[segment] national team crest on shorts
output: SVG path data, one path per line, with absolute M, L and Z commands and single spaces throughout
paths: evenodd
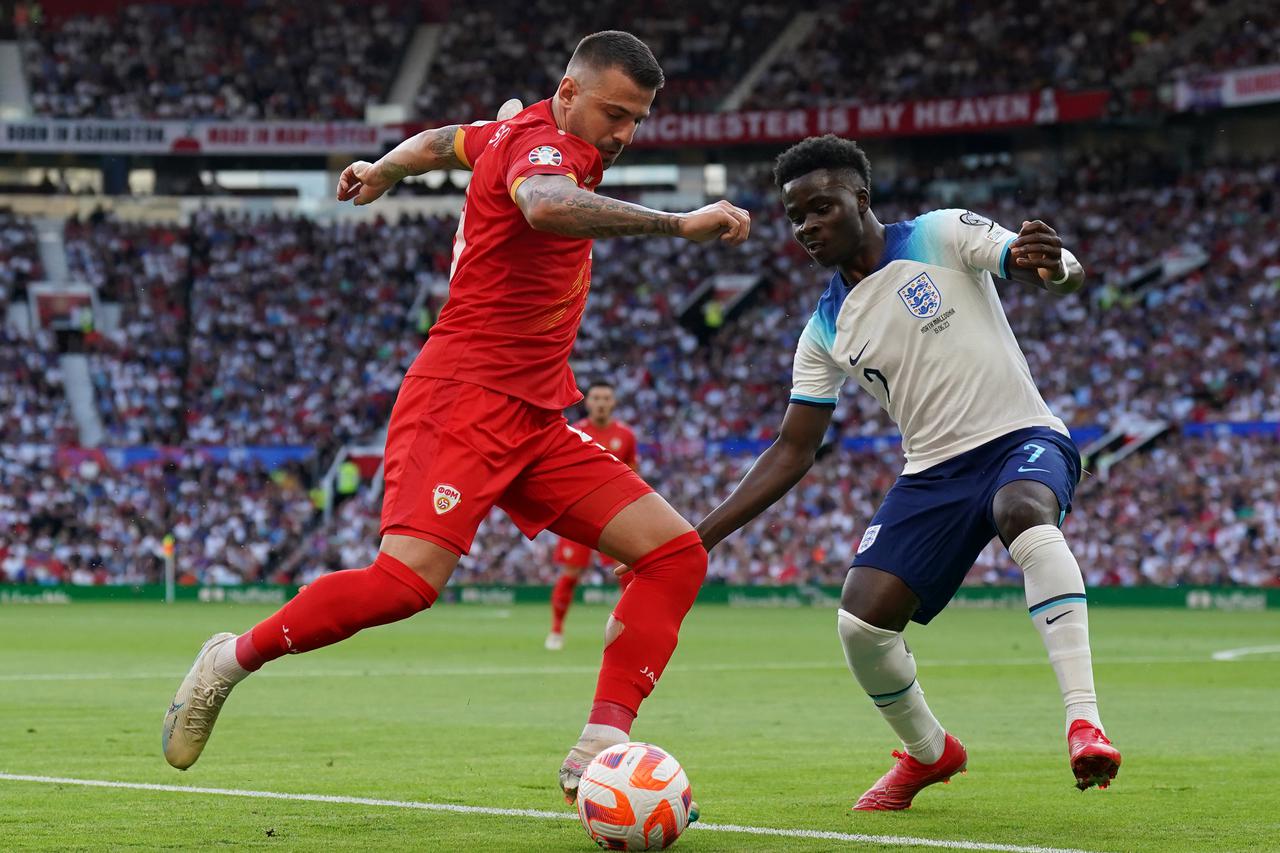
M 927 319 L 933 317 L 939 310 L 942 297 L 940 292 L 927 273 L 923 273 L 899 289 L 898 293 L 907 307 L 913 315 L 920 319 Z
M 449 484 L 442 483 L 435 486 L 433 497 L 434 510 L 438 515 L 442 515 L 450 511 L 461 502 L 461 491 Z
M 562 156 L 560 151 L 554 147 L 544 145 L 536 148 L 531 151 L 528 156 L 529 162 L 534 165 L 547 166 L 559 166 L 562 162 Z
M 882 525 L 877 524 L 867 528 L 861 541 L 857 549 L 857 554 L 861 554 L 874 545 L 878 537 Z

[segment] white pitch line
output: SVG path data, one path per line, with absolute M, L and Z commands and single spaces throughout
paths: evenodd
M 433 667 L 396 670 L 334 669 L 274 669 L 262 671 L 257 677 L 276 678 L 415 677 L 507 677 L 561 675 L 596 675 L 600 669 L 598 665 L 583 666 L 477 667 Z M 838 660 L 825 661 L 767 662 L 732 664 L 704 664 L 670 667 L 666 673 L 692 673 L 831 670 L 846 671 L 843 662 Z M 168 672 L 105 673 L 16 673 L 0 674 L 0 682 L 36 682 L 169 679 L 181 675 L 183 670 L 176 668 Z M 1047 657 L 997 660 L 966 659 L 920 664 L 925 672 L 953 668 L 1048 666 Z M 1141 656 L 1097 659 L 1094 666 L 1205 663 L 1209 661 L 1203 657 L 1178 657 Z
M 505 808 L 315 794 L 304 794 L 85 779 L 20 774 L 0 773 L 0 781 L 23 782 L 99 788 L 119 789 L 336 804 L 343 804 L 479 815 L 529 818 L 547 820 L 576 820 L 577 814 L 557 811 Z M 891 846 L 910 846 L 1009 853 L 1090 853 L 1076 849 L 957 840 L 877 835 L 828 831 L 747 826 L 743 825 L 695 823 L 690 828 L 695 830 L 790 838 L 840 841 Z
M 1280 645 L 1269 645 L 1265 646 L 1249 647 L 1224 650 L 1213 653 L 1212 658 L 1216 661 L 1234 661 L 1245 656 L 1267 654 L 1280 654 Z

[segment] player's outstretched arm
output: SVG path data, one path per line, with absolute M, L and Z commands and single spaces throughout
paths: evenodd
M 344 169 L 338 181 L 337 201 L 353 200 L 357 206 L 371 203 L 384 194 L 395 184 L 405 177 L 443 169 L 471 169 L 462 159 L 457 151 L 459 124 L 425 130 L 405 140 L 376 162 L 356 161 Z M 518 99 L 510 99 L 498 110 L 497 121 L 504 121 L 517 115 L 524 107 Z M 478 126 L 486 122 L 474 122 Z
M 688 213 L 669 213 L 602 196 L 579 187 L 572 179 L 562 175 L 535 175 L 521 182 L 516 190 L 515 201 L 533 229 L 571 237 L 596 238 L 655 235 L 681 237 L 698 243 L 718 239 L 731 245 L 740 245 L 748 238 L 750 227 L 750 213 L 724 200 Z
M 1040 220 L 1024 221 L 1017 237 L 1010 246 L 1010 255 L 1013 259 L 1014 265 L 1010 271 L 1010 277 L 1019 282 L 1035 285 L 1055 294 L 1069 294 L 1081 289 L 1084 282 L 1084 269 L 1072 253 L 1064 248 L 1061 239 L 1053 228 Z
M 353 200 L 357 206 L 372 203 L 403 178 L 435 170 L 468 168 L 455 151 L 455 141 L 460 125 L 452 125 L 425 130 L 407 139 L 376 162 L 356 161 L 344 169 L 338 181 L 337 201 Z
M 758 459 L 730 496 L 696 526 L 707 551 L 755 518 L 785 495 L 811 469 L 830 423 L 833 412 L 831 408 L 792 403 L 787 409 L 778 438 Z

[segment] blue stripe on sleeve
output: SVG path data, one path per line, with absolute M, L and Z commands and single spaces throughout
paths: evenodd
M 834 408 L 837 402 L 837 398 L 825 398 L 808 396 L 806 395 L 792 394 L 789 401 L 790 403 L 794 403 L 819 407 L 827 407 Z
M 1011 244 L 1016 238 L 1016 234 L 1005 243 L 1002 251 L 999 264 L 1001 277 L 1005 279 L 1010 279 L 1007 267 Z

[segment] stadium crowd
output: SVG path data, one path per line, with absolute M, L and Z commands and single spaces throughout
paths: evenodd
M 441 32 L 442 49 L 437 55 L 416 101 L 419 116 L 430 122 L 448 123 L 488 118 L 494 106 L 513 96 L 529 103 L 551 96 L 577 41 L 586 33 L 606 29 L 621 29 L 634 33 L 647 43 L 661 62 L 667 82 L 661 94 L 661 108 L 670 112 L 714 111 L 737 82 L 786 26 L 792 12 L 784 3 L 762 2 L 744 4 L 730 0 L 660 0 L 643 4 L 610 0 L 579 6 L 551 0 L 523 3 L 504 1 L 475 5 L 455 4 Z M 494 73 L 495 67 L 505 69 L 506 75 Z
M 254 0 L 248 3 L 130 4 L 100 15 L 44 18 L 19 32 L 33 107 L 38 114 L 66 118 L 136 119 L 149 118 L 264 120 L 363 120 L 366 104 L 384 101 L 413 28 L 413 2 L 389 5 L 346 2 L 291 3 L 284 0 Z
M 1233 3 L 1230 20 L 1201 27 L 1222 12 L 1205 0 L 1169 0 L 1159 3 L 1054 0 L 1030 5 L 1007 1 L 959 6 L 937 0 L 911 5 L 831 0 L 812 7 L 817 19 L 808 37 L 770 62 L 742 105 L 746 108 L 810 107 L 836 104 L 1027 91 L 1046 86 L 1068 89 L 1151 86 L 1168 79 L 1275 62 L 1280 22 L 1273 3 Z M 35 113 L 66 118 L 135 118 L 363 120 L 366 105 L 385 101 L 416 24 L 418 4 L 403 1 L 369 5 L 349 1 L 296 4 L 276 0 L 254 0 L 245 4 L 128 4 L 104 14 L 38 18 L 19 33 Z M 552 93 L 568 53 L 582 34 L 607 27 L 631 30 L 650 44 L 669 77 L 658 107 L 675 112 L 713 112 L 794 18 L 785 3 L 706 0 L 636 4 L 613 0 L 577 7 L 554 0 L 449 5 L 440 26 L 436 52 L 414 103 L 419 119 L 452 123 L 487 117 L 493 105 L 515 95 L 530 103 Z M 1026 39 L 1024 33 L 1054 31 L 1053 39 Z M 1015 45 L 1014 49 L 989 50 L 990 44 Z
M 114 222 L 99 212 L 87 218 L 69 218 L 63 231 L 70 275 L 95 287 L 103 300 L 121 305 L 121 320 L 118 328 L 90 333 L 85 340 L 99 413 L 110 444 L 125 445 L 151 444 L 174 445 L 183 441 L 183 376 L 187 355 L 185 290 L 188 273 L 188 243 L 182 230 L 166 226 Z
M 1280 483 L 1274 473 L 1280 466 L 1280 434 L 1270 436 L 1199 438 L 1170 434 L 1149 451 L 1111 469 L 1107 481 L 1087 474 L 1064 528 L 1091 586 L 1188 584 L 1258 586 L 1280 586 Z M 711 583 L 758 585 L 842 583 L 859 537 L 901 467 L 897 449 L 882 451 L 832 451 L 775 508 L 717 547 L 711 556 L 709 574 Z M 366 493 L 340 506 L 332 524 L 310 531 L 275 577 L 305 583 L 324 572 L 369 564 L 377 552 L 379 508 L 377 498 Z M 455 582 L 478 584 L 552 584 L 559 570 L 553 559 L 555 538 L 547 533 L 529 542 L 496 509 L 480 530 L 470 554 L 462 560 Z M 755 457 L 698 452 L 676 457 L 659 449 L 642 458 L 642 474 L 686 517 L 697 520 L 722 500 L 745 473 Z M 1020 585 L 1021 573 L 996 541 L 981 556 L 966 582 L 978 585 Z M 611 565 L 596 565 L 587 577 L 592 582 L 607 582 Z
M 259 469 L 213 464 L 197 450 L 176 451 L 168 459 L 120 469 L 95 456 L 61 458 L 52 446 L 35 444 L 6 447 L 0 462 L 0 582 L 18 583 L 135 584 L 162 580 L 164 535 L 173 534 L 179 583 L 227 584 L 264 579 L 265 568 L 292 552 L 311 519 L 313 507 L 299 470 L 285 467 L 269 473 Z
M 1110 88 L 1142 62 L 1128 85 L 1156 85 L 1177 69 L 1197 73 L 1273 62 L 1280 23 L 1267 4 L 1255 3 L 1253 9 L 1234 8 L 1229 14 L 1238 19 L 1224 26 L 1222 39 L 1216 29 L 1196 30 L 1217 12 L 1208 0 L 1171 0 L 1155 3 L 1054 0 L 1027 5 L 1012 0 L 960 5 L 935 0 L 910 6 L 859 2 L 834 3 L 820 11 L 818 23 L 799 46 L 782 54 L 765 72 L 746 103 L 753 108 L 810 107 L 859 102 L 874 103 L 936 97 L 958 97 L 1035 90 L 1046 86 L 1065 90 Z M 1056 38 L 1046 40 L 1026 39 L 1023 33 L 1052 28 Z M 989 48 L 994 44 L 1006 46 L 997 52 Z
M 67 224 L 68 249 L 74 267 L 124 306 L 122 329 L 97 343 L 99 398 L 113 443 L 312 444 L 326 462 L 339 442 L 377 441 L 403 371 L 422 341 L 407 307 L 447 270 L 453 218 L 322 225 L 304 218 L 247 219 L 205 212 L 187 228 L 131 226 L 101 216 Z M 1092 284 L 1080 294 L 1055 300 L 1032 288 L 998 285 L 1008 314 L 1046 398 L 1067 423 L 1108 425 L 1133 414 L 1170 421 L 1280 420 L 1280 239 L 1274 215 L 1276 168 L 1238 162 L 1180 171 L 1156 163 L 1110 158 L 1104 153 L 1069 162 L 1059 175 L 1025 181 L 1020 198 L 1004 193 L 980 210 L 1011 226 L 1033 214 L 1056 224 L 1091 272 Z M 767 185 L 748 177 L 730 192 L 756 211 L 752 240 L 739 250 L 637 240 L 599 241 L 595 250 L 592 299 L 573 358 L 581 380 L 609 376 L 618 386 L 621 416 L 657 451 L 646 456 L 644 473 L 687 514 L 696 519 L 730 489 L 749 459 L 725 459 L 708 447 L 728 438 L 771 438 L 785 406 L 794 342 L 828 277 L 801 255 Z M 1280 527 L 1255 497 L 1274 493 L 1275 440 L 1234 438 L 1208 442 L 1176 438 L 1119 466 L 1105 488 L 1092 490 L 1067 528 L 1089 536 L 1087 558 L 1098 582 L 1123 583 L 1209 578 L 1231 583 L 1274 582 L 1280 575 Z M 734 582 L 767 583 L 840 579 L 849 546 L 898 468 L 897 451 L 832 455 L 785 504 L 715 554 L 713 577 Z M 303 525 L 265 561 L 232 562 L 244 577 L 307 578 L 318 570 L 363 565 L 376 541 L 376 507 L 359 497 L 345 503 L 329 526 Z M 60 403 L 58 383 L 40 364 L 42 349 L 16 342 L 0 355 L 25 364 L 5 386 L 6 408 L 29 416 L 5 419 L 8 442 L 45 441 Z M 494 522 L 481 535 L 463 573 L 470 582 L 544 580 L 552 573 L 545 542 L 521 543 L 507 522 Z M 757 297 L 704 344 L 678 322 L 682 299 L 709 275 L 759 273 Z M 840 435 L 890 434 L 892 426 L 870 397 L 850 389 L 835 412 Z M 887 222 L 935 206 L 927 179 L 899 174 L 876 211 Z M 1156 486 L 1180 459 L 1186 476 L 1222 484 L 1204 496 Z M 235 487 L 261 492 L 260 476 L 219 484 L 230 510 L 205 497 L 210 517 L 236 511 Z M 1009 566 L 993 553 L 974 577 L 1008 580 Z M 119 484 L 95 494 L 129 494 L 130 472 L 112 472 Z M 292 519 L 303 504 L 277 500 L 263 505 Z M 212 563 L 196 563 L 197 577 L 216 579 Z M 1164 268 L 1185 261 L 1187 268 L 1164 281 Z M 67 526 L 67 542 L 87 535 L 84 528 Z M 7 481 L 4 491 L 12 502 L 23 489 Z M 1126 522 L 1139 506 L 1144 522 Z

